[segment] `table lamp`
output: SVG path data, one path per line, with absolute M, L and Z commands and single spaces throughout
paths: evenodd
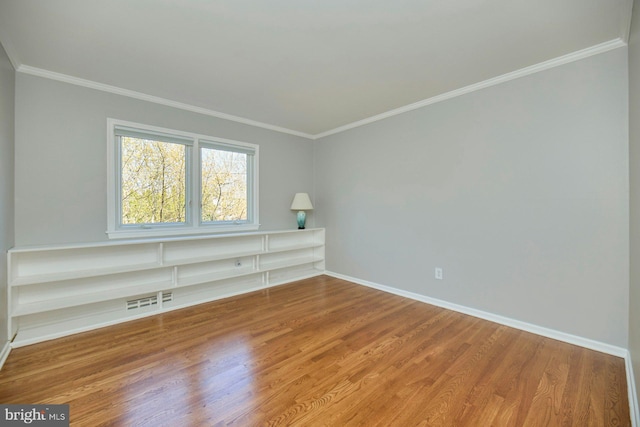
M 313 208 L 311 201 L 307 193 L 297 193 L 295 195 L 290 210 L 298 210 L 297 217 L 298 229 L 305 229 L 306 214 L 305 210 L 312 210 Z

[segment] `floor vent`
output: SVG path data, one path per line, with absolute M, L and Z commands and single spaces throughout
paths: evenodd
M 162 302 L 165 303 L 173 301 L 173 293 L 171 292 L 165 292 L 163 293 L 162 294 Z
M 127 301 L 126 306 L 127 310 L 137 309 L 158 304 L 158 299 L 156 294 L 151 296 L 145 297 Z

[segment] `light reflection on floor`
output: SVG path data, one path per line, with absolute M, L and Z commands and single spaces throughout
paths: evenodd
M 135 373 L 134 382 L 130 376 L 123 380 L 127 382 L 125 402 L 113 403 L 124 408 L 123 417 L 118 424 L 130 426 L 162 426 L 166 425 L 201 426 L 218 419 L 223 409 L 228 416 L 230 407 L 237 406 L 238 417 L 258 410 L 252 406 L 255 383 L 252 370 L 254 362 L 253 350 L 244 336 L 230 333 L 228 337 L 218 337 L 214 344 L 210 344 L 205 340 L 199 345 L 184 352 L 184 365 L 163 366 L 162 363 L 151 365 L 142 372 Z M 141 407 L 145 407 L 144 416 L 136 413 Z M 154 383 L 154 387 L 149 388 L 149 383 Z

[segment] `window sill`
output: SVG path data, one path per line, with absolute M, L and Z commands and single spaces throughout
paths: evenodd
M 237 233 L 252 231 L 258 231 L 260 224 L 242 224 L 240 225 L 206 226 L 185 228 L 175 228 L 135 229 L 117 230 L 105 231 L 109 239 L 145 238 L 155 238 L 160 237 L 209 235 L 223 233 Z

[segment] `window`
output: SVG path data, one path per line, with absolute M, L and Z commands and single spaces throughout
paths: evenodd
M 108 119 L 109 168 L 108 209 L 108 232 L 109 238 L 206 233 L 221 231 L 244 231 L 257 229 L 257 179 L 258 145 L 250 144 Z
M 201 173 L 200 177 L 201 191 L 201 222 L 206 223 L 221 221 L 247 221 L 247 200 L 248 194 L 247 189 L 249 157 L 250 153 L 237 151 L 232 147 L 226 147 L 215 144 L 202 144 L 201 149 L 200 159 Z
M 133 135 L 121 128 L 116 128 L 116 138 L 119 144 L 120 158 L 120 189 L 119 193 L 121 225 L 186 224 L 187 218 L 187 204 L 186 165 L 188 154 L 191 150 L 190 141 L 181 142 L 170 142 L 158 135 Z

